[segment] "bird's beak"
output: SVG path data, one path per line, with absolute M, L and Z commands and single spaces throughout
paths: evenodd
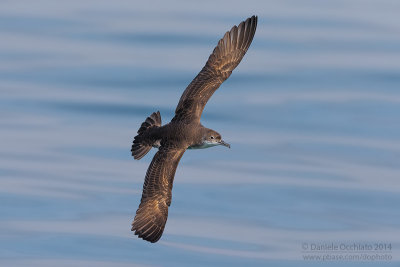
M 222 140 L 219 142 L 219 144 L 227 147 L 230 148 L 230 144 L 227 143 Z

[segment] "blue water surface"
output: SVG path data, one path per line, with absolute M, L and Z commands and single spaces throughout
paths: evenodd
M 180 1 L 156 1 L 152 3 L 132 1 L 4 1 L 0 13 L 0 266 L 327 266 L 400 266 L 400 91 L 400 3 L 392 1 L 290 1 L 207 1 L 197 4 Z M 217 147 L 186 152 L 177 169 L 168 221 L 162 239 L 154 245 L 139 239 L 129 229 L 140 199 L 145 172 L 155 152 L 151 152 L 138 162 L 130 156 L 130 146 L 138 128 L 148 115 L 159 109 L 164 124 L 171 119 L 182 92 L 202 67 L 218 41 L 228 29 L 254 14 L 259 15 L 258 29 L 252 45 L 240 65 L 209 101 L 202 117 L 202 124 L 219 131 L 232 148 Z M 311 244 L 383 245 L 387 248 L 378 250 L 312 251 Z

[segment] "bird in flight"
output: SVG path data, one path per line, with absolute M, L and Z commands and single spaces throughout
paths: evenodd
M 146 173 L 141 201 L 132 224 L 132 229 L 138 237 L 153 243 L 158 241 L 162 235 L 168 216 L 168 208 L 171 204 L 173 181 L 178 164 L 186 149 L 198 149 L 221 145 L 231 148 L 229 144 L 223 141 L 219 133 L 203 126 L 200 122 L 202 112 L 207 102 L 213 94 L 239 64 L 250 46 L 256 31 L 257 23 L 257 16 L 253 16 L 230 29 L 219 41 L 205 65 L 199 73 L 183 92 L 175 111 L 175 115 L 171 122 L 163 126 L 161 124 L 161 116 L 159 111 L 152 113 L 141 125 L 133 142 L 131 151 L 134 158 L 138 160 L 145 156 L 152 147 L 158 148 L 158 152 L 154 156 Z

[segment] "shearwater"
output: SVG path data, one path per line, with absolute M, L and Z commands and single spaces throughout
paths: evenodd
M 154 156 L 145 176 L 141 201 L 132 225 L 132 229 L 138 237 L 153 243 L 159 240 L 164 230 L 168 215 L 168 208 L 171 203 L 173 182 L 177 166 L 186 149 L 197 149 L 210 147 L 218 145 L 222 145 L 230 148 L 229 144 L 223 141 L 219 133 L 203 126 L 200 122 L 202 112 L 208 100 L 224 81 L 228 78 L 247 52 L 256 31 L 257 23 L 257 16 L 252 16 L 227 32 L 225 34 L 213 51 L 205 65 L 199 73 L 184 91 L 176 108 L 174 117 L 169 124 L 162 126 L 160 112 L 154 112 L 141 125 L 133 142 L 132 149 L 132 156 L 138 160 L 147 154 L 152 147 L 158 148 L 158 152 Z

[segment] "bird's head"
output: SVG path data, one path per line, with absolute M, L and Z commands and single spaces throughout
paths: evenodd
M 221 135 L 217 132 L 211 129 L 207 129 L 203 136 L 203 143 L 208 146 L 211 146 L 222 145 L 227 147 L 230 148 L 230 144 L 227 143 L 223 141 Z

